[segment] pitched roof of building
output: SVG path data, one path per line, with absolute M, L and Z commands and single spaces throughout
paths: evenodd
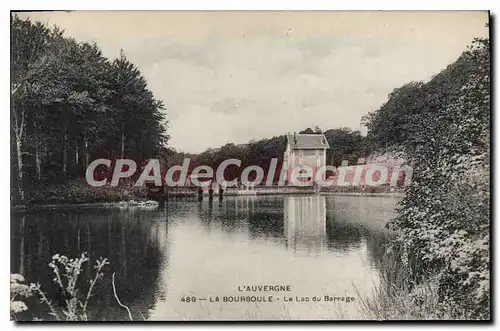
M 288 143 L 290 144 L 291 149 L 330 149 L 329 145 L 324 134 L 299 134 L 295 133 L 293 134 L 287 134 Z

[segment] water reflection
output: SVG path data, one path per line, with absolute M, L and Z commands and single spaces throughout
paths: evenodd
M 47 265 L 53 255 L 60 252 L 73 257 L 87 250 L 92 260 L 100 256 L 107 257 L 111 262 L 104 280 L 97 289 L 91 309 L 92 319 L 128 320 L 126 311 L 118 306 L 112 293 L 111 274 L 116 271 L 116 285 L 120 299 L 132 310 L 135 319 L 171 320 L 188 319 L 273 319 L 282 318 L 311 319 L 338 318 L 338 312 L 327 304 L 318 304 L 305 310 L 301 304 L 285 306 L 281 303 L 258 307 L 253 304 L 227 305 L 198 303 L 194 305 L 187 305 L 179 300 L 184 295 L 210 296 L 217 295 L 237 295 L 238 286 L 244 284 L 292 284 L 294 295 L 355 295 L 354 285 L 360 293 L 369 293 L 377 281 L 387 234 L 383 228 L 386 220 L 393 216 L 394 200 L 381 198 L 305 196 L 257 196 L 229 197 L 221 201 L 178 200 L 169 202 L 166 208 L 157 210 L 77 209 L 42 210 L 35 212 L 17 212 L 12 215 L 12 247 L 11 272 L 22 272 L 29 282 L 39 281 L 53 296 L 52 276 Z M 342 318 L 358 318 L 356 307 L 344 305 Z M 94 273 L 90 265 L 83 273 L 81 280 L 83 285 Z
M 53 255 L 57 253 L 75 257 L 86 251 L 93 264 L 86 264 L 78 283 L 85 289 L 89 281 L 94 275 L 93 262 L 100 257 L 107 257 L 111 264 L 105 268 L 106 276 L 96 287 L 96 294 L 92 301 L 96 306 L 106 305 L 107 309 L 94 309 L 91 314 L 92 319 L 127 319 L 127 313 L 117 306 L 111 290 L 111 271 L 116 272 L 116 286 L 120 299 L 129 303 L 137 318 L 141 319 L 141 314 L 147 316 L 148 308 L 152 304 L 154 295 L 153 287 L 157 280 L 159 266 L 168 259 L 162 246 L 166 242 L 159 233 L 167 231 L 167 223 L 162 219 L 163 215 L 141 211 L 95 210 L 62 209 L 23 213 L 13 213 L 13 220 L 11 243 L 11 271 L 23 274 L 28 282 L 40 282 L 44 290 L 57 302 L 60 296 L 52 281 L 53 276 L 48 265 Z M 29 312 L 39 317 L 49 318 L 45 311 L 41 309 Z
M 300 252 L 306 252 L 310 254 L 314 252 L 321 252 L 324 248 L 325 244 L 326 224 L 326 201 L 324 196 L 300 196 L 294 197 L 284 197 L 284 234 L 287 240 L 287 248 L 295 253 Z

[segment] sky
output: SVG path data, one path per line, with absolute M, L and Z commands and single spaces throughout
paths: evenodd
M 95 41 L 101 48 L 104 55 L 112 59 L 118 57 L 121 47 L 128 57 L 142 72 L 156 98 L 165 101 L 168 122 L 169 145 L 179 151 L 196 153 L 232 142 L 238 144 L 301 130 L 318 125 L 322 130 L 345 127 L 363 131 L 360 117 L 383 106 L 392 90 L 411 81 L 426 81 L 457 59 L 475 37 L 488 36 L 488 13 L 479 11 L 420 12 L 256 11 L 79 11 L 23 13 L 19 15 L 62 27 L 67 35 L 81 41 Z

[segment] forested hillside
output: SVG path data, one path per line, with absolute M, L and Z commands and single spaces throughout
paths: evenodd
M 177 153 L 172 150 L 167 160 L 167 165 L 180 165 L 185 157 L 190 157 L 191 161 L 191 168 L 201 165 L 209 165 L 215 170 L 222 161 L 232 158 L 240 159 L 242 163 L 240 167 L 230 166 L 226 170 L 225 175 L 228 180 L 239 177 L 246 166 L 253 165 L 257 165 L 261 166 L 266 174 L 273 157 L 278 159 L 277 169 L 280 169 L 282 164 L 287 142 L 286 135 L 285 134 L 259 140 L 253 140 L 246 144 L 238 144 L 229 143 L 219 148 L 209 149 L 199 154 L 193 154 Z M 356 163 L 360 157 L 365 157 L 367 153 L 364 138 L 359 131 L 356 131 L 349 128 L 339 128 L 335 129 L 329 129 L 323 132 L 331 148 L 327 152 L 327 163 L 336 166 L 340 166 L 343 160 L 347 160 L 351 165 Z M 314 129 L 308 128 L 298 132 L 312 134 L 316 133 L 321 134 L 322 130 L 318 127 Z M 278 181 L 280 173 L 276 171 L 274 180 Z
M 394 249 L 399 252 L 404 264 L 411 272 L 410 289 L 428 281 L 437 287 L 440 306 L 435 310 L 436 316 L 444 316 L 470 318 L 487 318 L 489 314 L 489 295 L 490 156 L 490 49 L 488 40 L 475 40 L 468 50 L 455 61 L 427 83 L 413 82 L 396 89 L 382 107 L 363 118 L 368 129 L 367 144 L 373 149 L 389 148 L 404 153 L 405 157 L 413 166 L 413 181 L 399 207 L 399 215 L 389 225 L 400 233 Z
M 23 201 L 25 193 L 43 182 L 58 183 L 84 176 L 86 167 L 90 161 L 99 157 L 115 158 L 124 157 L 140 159 L 156 156 L 160 153 L 168 139 L 163 101 L 155 99 L 139 69 L 131 63 L 123 52 L 119 58 L 113 60 L 105 58 L 97 45 L 78 41 L 66 36 L 60 29 L 13 16 L 11 24 L 11 160 L 13 197 Z

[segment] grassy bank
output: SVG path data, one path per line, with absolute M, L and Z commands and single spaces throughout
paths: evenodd
M 488 320 L 490 316 L 482 314 L 477 315 L 472 297 L 470 301 L 471 309 L 464 309 L 462 305 L 458 305 L 449 298 L 441 296 L 438 277 L 430 273 L 428 278 L 417 280 L 411 277 L 408 267 L 402 261 L 400 252 L 396 250 L 387 253 L 382 266 L 380 282 L 375 288 L 372 297 L 365 297 L 358 292 L 357 295 L 361 304 L 361 314 L 368 320 Z
M 140 188 L 136 188 L 130 185 L 123 185 L 115 187 L 106 186 L 98 187 L 93 187 L 89 185 L 83 180 L 75 180 L 64 184 L 47 184 L 33 189 L 26 192 L 24 201 L 14 201 L 14 205 L 39 205 L 62 204 L 102 203 L 124 201 L 135 199 L 138 200 L 145 199 L 144 193 Z

